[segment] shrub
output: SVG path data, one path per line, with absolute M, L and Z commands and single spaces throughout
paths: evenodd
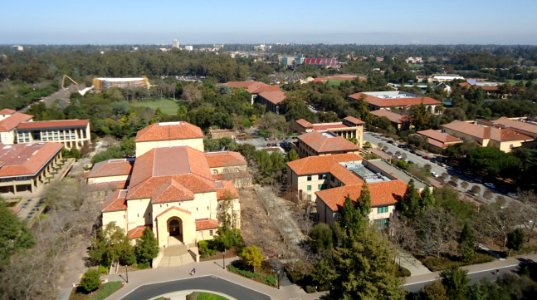
M 98 270 L 94 269 L 88 269 L 84 274 L 80 282 L 80 289 L 85 293 L 89 293 L 99 288 L 100 284 L 100 275 Z
M 243 262 L 250 267 L 252 267 L 254 271 L 260 267 L 262 263 L 263 259 L 263 257 L 262 253 L 260 249 L 253 245 L 252 246 L 248 246 L 242 249 L 241 253 L 239 255 Z
M 316 288 L 310 285 L 307 285 L 305 288 L 306 293 L 313 293 L 317 292 Z
M 99 273 L 102 274 L 108 274 L 109 270 L 108 267 L 100 265 L 99 264 L 98 269 Z
M 396 276 L 399 277 L 407 277 L 411 276 L 411 273 L 407 268 L 400 266 L 399 265 L 396 271 Z
M 265 278 L 265 284 L 272 286 L 276 286 L 277 284 L 277 280 L 275 276 L 273 275 L 267 275 Z
M 217 251 L 211 247 L 209 246 L 213 246 L 209 243 L 213 241 L 209 241 L 203 240 L 198 243 L 198 245 L 201 257 L 208 257 L 213 255 L 216 254 Z

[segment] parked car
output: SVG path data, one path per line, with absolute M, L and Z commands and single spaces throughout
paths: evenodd
M 431 174 L 433 177 L 437 178 L 441 175 L 439 175 L 434 171 L 432 171 Z
M 488 183 L 484 183 L 485 186 L 491 189 L 495 189 L 497 187 L 492 183 L 486 182 Z

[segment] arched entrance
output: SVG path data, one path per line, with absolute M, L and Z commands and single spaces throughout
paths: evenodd
M 175 237 L 181 241 L 183 241 L 183 226 L 182 221 L 179 217 L 173 217 L 168 220 L 167 224 L 169 235 Z

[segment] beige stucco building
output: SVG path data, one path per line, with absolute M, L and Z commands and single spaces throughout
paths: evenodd
M 406 190 L 406 184 L 389 174 L 385 174 L 379 169 L 371 165 L 357 154 L 349 153 L 324 156 L 311 156 L 287 163 L 290 188 L 296 195 L 298 199 L 310 201 L 315 204 L 320 221 L 329 223 L 336 219 L 339 209 L 344 203 L 346 197 L 348 196 L 354 201 L 359 198 L 364 182 L 367 182 L 371 195 L 371 204 L 372 208 L 369 218 L 372 222 L 381 227 L 385 226 L 393 213 L 396 204 L 404 194 Z
M 130 238 L 138 238 L 146 227 L 151 228 L 157 238 L 159 247 L 164 248 L 177 241 L 191 247 L 201 240 L 212 239 L 221 223 L 221 215 L 226 212 L 231 218 L 231 227 L 240 228 L 240 207 L 239 196 L 232 180 L 223 179 L 221 174 L 243 174 L 247 168 L 245 159 L 238 152 L 203 152 L 203 135 L 198 127 L 186 122 L 156 123 L 139 131 L 136 140 L 137 156 L 131 168 L 129 160 L 115 160 L 96 164 L 88 176 L 88 183 L 96 185 L 109 183 L 120 185 L 124 183 L 125 188 L 116 190 L 103 205 L 102 216 L 103 225 L 113 222 L 127 233 Z

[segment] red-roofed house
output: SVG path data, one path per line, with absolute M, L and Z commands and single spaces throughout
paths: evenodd
M 280 106 L 285 99 L 285 94 L 278 85 L 269 85 L 262 82 L 254 81 L 234 81 L 223 84 L 230 88 L 241 88 L 246 90 L 251 96 L 251 104 L 253 105 L 256 100 L 263 104 L 265 104 L 269 110 L 275 113 L 279 113 Z
M 492 126 L 481 125 L 471 121 L 463 121 L 455 120 L 450 123 L 442 125 L 443 130 L 447 133 L 464 140 L 469 140 L 474 141 L 484 148 L 488 146 L 497 148 L 502 151 L 508 153 L 514 148 L 520 147 L 525 143 L 534 140 L 534 138 L 510 128 L 500 128 Z
M 395 205 L 405 192 L 406 184 L 375 166 L 358 155 L 354 154 L 337 154 L 326 156 L 312 156 L 293 161 L 287 163 L 290 189 L 301 200 L 315 201 L 320 221 L 331 222 L 335 220 L 337 214 L 347 195 L 354 201 L 359 197 L 363 184 L 367 182 L 371 193 L 372 209 L 369 219 L 379 225 L 386 225 L 388 220 L 395 209 Z
M 139 131 L 136 140 L 136 147 L 143 147 L 131 168 L 128 160 L 111 160 L 96 164 L 87 177 L 89 181 L 99 184 L 126 180 L 128 184 L 125 190 L 116 191 L 105 204 L 102 211 L 103 225 L 113 222 L 128 233 L 130 238 L 138 238 L 146 227 L 152 228 L 160 247 L 167 247 L 179 241 L 190 247 L 195 246 L 196 242 L 201 240 L 212 239 L 220 223 L 219 218 L 224 213 L 232 216 L 229 226 L 240 228 L 240 210 L 239 195 L 233 182 L 220 178 L 222 174 L 236 174 L 246 172 L 246 160 L 238 152 L 203 152 L 203 135 L 199 127 L 185 122 L 153 124 Z
M 352 142 L 342 137 L 330 132 L 322 132 L 312 131 L 298 136 L 296 144 L 298 153 L 301 157 L 323 155 L 359 152 L 360 147 Z
M 448 146 L 460 143 L 463 141 L 454 136 L 435 130 L 429 129 L 427 130 L 418 131 L 417 133 L 425 138 L 429 146 L 435 148 L 440 151 L 447 148 Z
M 279 90 L 274 90 L 276 91 L 264 91 L 258 94 L 258 101 L 263 104 L 267 106 L 268 110 L 277 114 L 279 114 L 280 108 L 286 97 L 285 93 L 283 91 Z
M 294 129 L 299 133 L 307 133 L 315 131 L 321 133 L 325 132 L 329 132 L 342 137 L 346 139 L 356 139 L 356 144 L 362 147 L 363 141 L 363 134 L 364 126 L 365 122 L 357 118 L 350 116 L 346 116 L 341 122 L 321 123 L 317 123 L 313 124 L 303 119 L 297 120 L 294 125 Z
M 9 195 L 16 195 L 21 192 L 32 192 L 37 188 L 48 181 L 61 159 L 61 153 L 62 145 L 58 143 L 33 143 L 31 144 L 20 144 L 6 145 L 0 144 L 0 194 Z
M 436 108 L 441 105 L 441 101 L 428 97 L 423 97 L 403 91 L 378 91 L 376 92 L 362 92 L 353 94 L 348 97 L 354 100 L 362 100 L 367 102 L 371 110 L 386 109 L 398 109 L 401 111 L 406 111 L 412 106 L 424 104 L 431 113 L 435 114 L 439 113 Z

